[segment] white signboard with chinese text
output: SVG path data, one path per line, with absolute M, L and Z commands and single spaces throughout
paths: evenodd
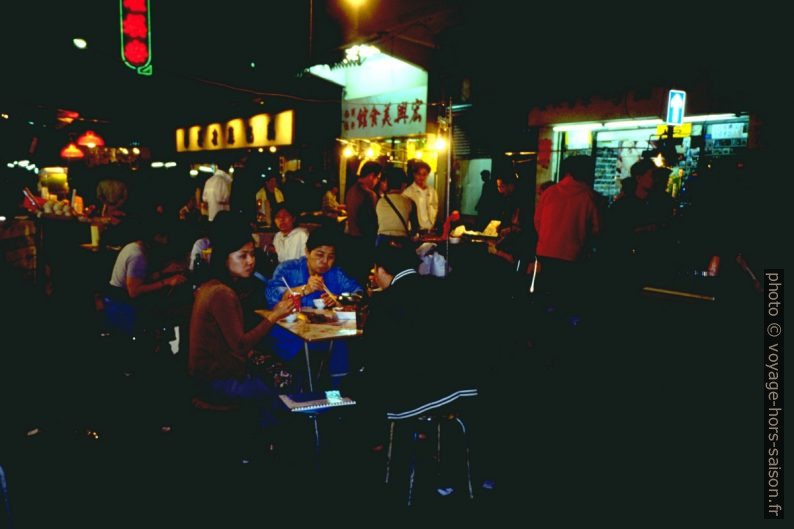
M 341 136 L 346 139 L 403 136 L 426 133 L 427 103 L 427 85 L 367 97 L 343 101 L 342 106 L 342 119 Z

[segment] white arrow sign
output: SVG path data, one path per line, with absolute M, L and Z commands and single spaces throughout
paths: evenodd
M 679 90 L 669 90 L 666 123 L 669 125 L 681 125 L 683 122 L 686 97 L 686 92 Z

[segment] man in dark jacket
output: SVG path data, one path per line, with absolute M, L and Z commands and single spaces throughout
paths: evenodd
M 348 216 L 345 232 L 348 236 L 348 248 L 346 253 L 349 257 L 343 265 L 358 282 L 363 282 L 366 278 L 372 258 L 372 254 L 378 229 L 376 210 L 377 195 L 373 190 L 379 180 L 382 170 L 381 164 L 369 161 L 365 163 L 361 168 L 356 182 L 348 188 L 345 197 L 345 203 Z
M 383 291 L 375 295 L 370 306 L 363 338 L 363 350 L 367 352 L 365 363 L 365 375 L 370 381 L 368 395 L 383 408 L 384 412 L 408 412 L 430 402 L 453 400 L 458 391 L 475 388 L 469 372 L 471 367 L 464 333 L 454 330 L 454 310 L 447 283 L 419 275 L 416 270 L 417 260 L 415 252 L 396 241 L 381 245 L 375 252 L 374 280 Z

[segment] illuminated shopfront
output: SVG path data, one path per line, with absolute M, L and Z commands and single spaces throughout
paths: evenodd
M 347 181 L 366 160 L 376 160 L 406 169 L 409 160 L 421 159 L 431 166 L 431 176 L 427 183 L 443 193 L 443 179 L 435 178 L 441 161 L 441 170 L 445 175 L 447 141 L 437 134 L 437 125 L 428 119 L 428 74 L 425 70 L 382 52 L 372 46 L 354 46 L 349 49 L 345 60 L 335 66 L 317 65 L 310 68 L 309 72 L 344 87 L 340 124 L 339 148 L 340 160 L 340 189 L 343 197 Z

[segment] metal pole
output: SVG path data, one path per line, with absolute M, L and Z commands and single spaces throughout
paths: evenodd
M 313 21 L 313 0 L 309 0 L 309 17 L 308 40 L 308 65 L 311 66 L 312 59 Z
M 450 213 L 450 197 L 452 170 L 452 151 L 453 147 L 452 122 L 452 99 L 450 96 L 448 103 L 446 115 L 447 119 L 447 164 L 446 187 L 446 206 L 445 204 L 446 213 L 445 222 L 448 221 Z M 445 244 L 446 263 L 445 268 L 445 277 L 447 277 L 450 271 L 449 237 L 447 233 Z

